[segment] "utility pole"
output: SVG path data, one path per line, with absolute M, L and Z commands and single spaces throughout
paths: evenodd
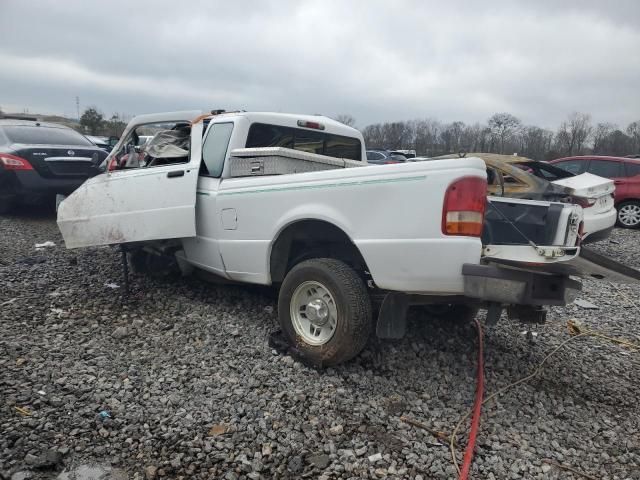
M 78 121 L 80 121 L 80 107 L 79 96 L 76 96 L 75 99 L 76 103 L 77 117 Z

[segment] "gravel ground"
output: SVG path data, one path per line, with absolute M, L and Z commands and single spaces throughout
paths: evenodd
M 276 329 L 275 300 L 272 292 L 243 287 L 215 286 L 191 278 L 155 279 L 133 277 L 130 300 L 122 303 L 121 283 L 119 253 L 111 248 L 65 251 L 52 214 L 34 211 L 0 219 L 0 478 L 55 478 L 65 471 L 60 478 L 169 478 L 455 478 L 448 448 L 428 432 L 400 421 L 402 414 L 420 421 L 437 431 L 449 432 L 472 405 L 475 385 L 475 330 L 470 327 L 453 327 L 414 314 L 407 339 L 371 343 L 362 355 L 345 366 L 318 371 L 274 351 L 268 344 L 269 334 Z M 600 479 L 640 479 L 639 353 L 593 338 L 579 338 L 571 342 L 547 363 L 542 375 L 485 405 L 473 478 L 582 478 L 543 461 L 549 459 Z M 486 331 L 486 389 L 489 394 L 531 372 L 548 352 L 568 338 L 566 320 L 576 319 L 593 328 L 639 342 L 638 295 L 640 288 L 588 281 L 581 296 L 600 308 L 554 308 L 532 343 L 519 324 L 505 320 Z M 640 232 L 616 230 L 611 239 L 596 247 L 636 267 L 640 267 Z M 36 250 L 34 244 L 54 241 L 57 246 Z M 466 430 L 458 439 L 464 447 Z

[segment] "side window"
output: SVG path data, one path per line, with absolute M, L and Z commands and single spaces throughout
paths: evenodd
M 367 153 L 367 159 L 370 160 L 381 160 L 385 158 L 381 153 L 375 152 L 370 152 L 372 151 L 368 152 Z
M 627 162 L 625 163 L 626 171 L 626 176 L 629 177 L 633 177 L 639 175 L 640 175 L 640 163 L 635 163 Z
M 202 153 L 203 157 L 203 163 L 205 168 L 201 170 L 201 175 L 216 177 L 221 177 L 227 150 L 233 128 L 233 123 L 216 123 L 211 126 L 205 140 Z
M 622 173 L 622 163 L 613 161 L 601 160 L 591 160 L 589 167 L 588 172 L 605 178 L 615 178 L 623 176 Z
M 587 161 L 574 160 L 576 161 L 565 161 L 554 163 L 553 165 L 558 167 L 569 172 L 577 175 L 578 174 L 584 173 L 587 165 Z
M 168 123 L 140 125 L 130 132 L 118 151 L 114 152 L 110 160 L 109 170 L 140 168 L 148 168 L 181 163 L 189 163 L 190 135 L 191 128 L 189 123 Z

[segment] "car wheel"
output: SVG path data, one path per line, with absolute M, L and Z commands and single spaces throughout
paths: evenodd
M 630 201 L 619 204 L 617 208 L 617 224 L 624 228 L 637 228 L 640 224 L 640 202 L 636 201 Z
M 290 345 L 309 361 L 317 365 L 331 366 L 347 361 L 359 354 L 367 343 L 372 327 L 372 308 L 367 288 L 364 282 L 352 268 L 342 261 L 326 258 L 319 258 L 304 261 L 293 267 L 286 276 L 280 289 L 278 303 L 278 315 L 281 328 Z
M 425 305 L 421 307 L 427 314 L 435 318 L 449 322 L 462 324 L 464 323 L 468 323 L 474 320 L 478 312 L 479 308 L 477 305 L 469 304 L 436 304 L 432 305 Z

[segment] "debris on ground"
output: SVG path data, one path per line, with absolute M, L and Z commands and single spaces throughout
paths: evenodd
M 599 307 L 593 303 L 587 300 L 579 299 L 577 299 L 572 303 L 582 308 L 589 309 L 598 309 Z

